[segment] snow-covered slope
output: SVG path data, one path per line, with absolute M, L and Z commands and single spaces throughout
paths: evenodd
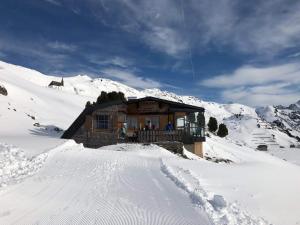
M 193 160 L 184 159 L 167 151 L 155 145 L 125 144 L 106 146 L 99 149 L 89 149 L 77 144 L 73 141 L 69 141 L 60 146 L 29 160 L 24 158 L 18 149 L 0 145 L 0 150 L 13 156 L 11 167 L 7 166 L 0 173 L 4 188 L 0 188 L 0 224 L 137 224 L 176 224 L 231 225 L 298 224 L 300 220 L 298 212 L 300 208 L 298 203 L 300 199 L 298 192 L 300 184 L 300 167 L 247 147 L 240 147 L 224 139 L 213 137 L 208 139 L 205 146 L 207 150 L 206 155 L 212 157 L 229 158 L 233 163 L 215 163 L 198 158 L 190 153 Z M 21 183 L 18 182 L 33 173 Z M 5 186 L 18 181 L 16 185 Z
M 78 145 L 74 142 L 70 141 L 49 152 L 47 161 L 39 173 L 13 188 L 0 193 L 0 224 L 86 224 L 141 225 L 154 224 L 161 225 L 166 224 L 179 225 L 183 224 L 198 225 L 210 225 L 210 219 L 201 207 L 195 207 L 190 201 L 187 195 L 177 188 L 160 170 L 161 163 L 160 158 L 168 153 L 155 146 L 143 148 L 141 145 L 104 147 L 100 150 L 92 149 L 84 149 L 82 145 Z

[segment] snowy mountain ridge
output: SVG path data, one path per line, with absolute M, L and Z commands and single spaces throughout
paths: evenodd
M 265 107 L 257 108 L 257 112 L 260 117 L 272 125 L 276 127 L 290 136 L 295 138 L 300 141 L 300 135 L 299 137 L 300 127 L 300 101 L 298 101 L 298 102 L 285 107 L 286 106 L 269 106 Z

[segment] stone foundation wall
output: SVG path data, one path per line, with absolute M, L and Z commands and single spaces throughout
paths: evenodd
M 183 143 L 181 142 L 155 142 L 153 143 L 168 150 L 173 153 L 183 155 Z
M 104 133 L 99 133 L 91 135 L 86 135 L 88 134 L 82 135 L 74 135 L 73 139 L 74 139 L 76 143 L 82 143 L 85 147 L 94 148 L 98 148 L 103 146 L 110 145 L 118 143 L 117 136 L 113 133 L 106 133 L 102 132 Z

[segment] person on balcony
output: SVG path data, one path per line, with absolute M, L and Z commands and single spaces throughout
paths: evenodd
M 152 121 L 148 120 L 146 125 L 145 126 L 145 130 L 147 131 L 151 129 L 151 122 Z
M 123 124 L 119 131 L 119 138 L 121 139 L 125 139 L 126 138 L 126 134 L 127 132 L 125 124 Z
M 171 122 L 169 121 L 167 125 L 166 126 L 166 130 L 169 131 L 173 131 L 173 126 Z

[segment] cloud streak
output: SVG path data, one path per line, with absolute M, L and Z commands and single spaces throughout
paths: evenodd
M 209 87 L 224 88 L 229 88 L 239 86 L 257 85 L 275 82 L 289 81 L 290 82 L 298 82 L 300 78 L 300 63 L 288 63 L 290 64 L 279 65 L 267 67 L 257 67 L 248 65 L 240 67 L 230 74 L 222 74 L 209 79 L 204 80 L 200 82 L 200 85 Z
M 61 3 L 57 0 L 44 0 L 44 1 L 57 6 L 61 6 Z
M 145 78 L 135 74 L 133 72 L 125 70 L 122 70 L 114 68 L 109 68 L 101 71 L 101 72 L 103 76 L 111 78 L 116 79 L 129 86 L 141 89 L 152 88 L 159 88 L 163 86 L 161 83 L 152 79 Z
M 299 100 L 300 96 L 300 63 L 290 63 L 286 64 L 266 67 L 244 66 L 235 70 L 230 74 L 224 74 L 216 76 L 212 78 L 201 81 L 199 85 L 207 87 L 221 89 L 221 96 L 224 101 L 234 101 L 255 106 L 267 104 L 280 104 L 284 103 L 289 104 Z
M 51 49 L 59 51 L 72 52 L 74 52 L 77 48 L 78 47 L 72 44 L 69 44 L 56 41 L 54 42 L 50 42 L 46 45 Z
M 164 52 L 171 56 L 176 57 L 177 57 L 183 54 L 188 49 L 188 45 L 187 41 L 182 38 L 178 35 L 177 34 L 175 30 L 169 28 L 163 27 L 152 27 L 150 31 L 144 34 L 144 39 L 145 41 L 151 48 L 161 52 Z

